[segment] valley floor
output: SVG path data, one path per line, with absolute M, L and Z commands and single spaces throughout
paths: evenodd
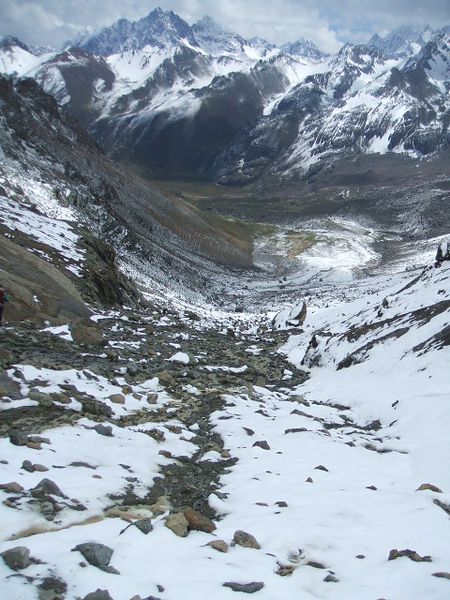
M 430 268 L 393 279 L 390 289 L 374 290 L 374 282 L 360 283 L 350 303 L 331 296 L 311 309 L 302 330 L 273 330 L 268 319 L 236 314 L 219 319 L 183 310 L 164 310 L 104 312 L 91 319 L 98 335 L 74 342 L 70 329 L 7 324 L 0 329 L 2 367 L 0 430 L 1 597 L 9 600 L 104 599 L 226 599 L 245 591 L 261 599 L 320 598 L 412 600 L 448 598 L 450 591 L 450 472 L 449 350 L 450 268 L 446 262 L 440 269 Z

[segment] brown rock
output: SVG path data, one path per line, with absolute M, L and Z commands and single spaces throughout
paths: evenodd
M 438 572 L 431 574 L 435 577 L 441 578 L 445 578 L 450 580 L 450 572 Z
M 411 560 L 415 562 L 432 562 L 431 556 L 421 556 L 415 551 L 408 549 L 402 550 L 400 551 L 396 549 L 392 549 L 389 554 L 388 560 L 394 560 L 401 557 L 407 557 Z
M 192 530 L 205 531 L 203 532 L 212 533 L 216 529 L 216 525 L 209 519 L 205 517 L 197 511 L 189 507 L 189 508 L 184 511 L 184 515 L 188 523 L 189 529 Z
M 425 484 L 421 484 L 416 490 L 417 491 L 423 491 L 427 490 L 438 493 L 443 493 L 441 489 L 434 485 L 429 483 L 423 483 Z
M 19 483 L 15 482 L 12 482 L 4 484 L 0 484 L 0 489 L 5 491 L 9 493 L 19 493 L 23 491 L 24 489 Z
M 176 513 L 171 515 L 167 518 L 165 522 L 165 526 L 174 532 L 177 536 L 182 537 L 186 537 L 188 534 L 188 528 L 189 524 L 184 514 L 182 513 Z
M 237 530 L 234 534 L 233 539 L 234 544 L 240 545 L 240 546 L 248 548 L 260 549 L 261 547 L 254 536 L 248 533 L 241 530 Z
M 112 394 L 109 398 L 110 401 L 116 404 L 124 404 L 125 402 L 125 397 L 123 394 L 119 393 L 115 394 Z
M 218 551 L 223 553 L 227 553 L 229 548 L 227 543 L 225 541 L 221 540 L 214 540 L 210 542 L 208 542 L 207 546 L 209 546 Z

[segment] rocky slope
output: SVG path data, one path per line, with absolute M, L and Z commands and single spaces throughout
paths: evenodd
M 217 277 L 225 267 L 252 267 L 251 238 L 219 218 L 205 214 L 178 198 L 164 195 L 138 177 L 120 168 L 104 156 L 83 130 L 47 95 L 31 79 L 15 83 L 2 77 L 0 83 L 1 155 L 0 177 L 2 249 L 4 259 L 3 284 L 8 284 L 21 299 L 24 317 L 34 312 L 43 304 L 42 314 L 56 318 L 60 311 L 69 310 L 80 316 L 86 312 L 76 306 L 78 296 L 74 291 L 74 283 L 88 300 L 111 306 L 131 302 L 128 284 L 116 273 L 116 267 L 126 259 L 127 271 L 152 282 L 154 289 L 163 288 L 176 277 L 181 289 L 204 290 L 203 279 L 198 275 L 199 270 Z M 32 300 L 37 283 L 40 291 L 39 300 Z M 205 296 L 216 293 L 210 287 Z
M 205 320 L 181 310 L 167 312 L 155 304 L 138 310 L 97 311 L 89 320 L 97 339 L 78 338 L 76 328 L 7 323 L 1 330 L 1 388 L 0 571 L 4 593 L 12 600 L 71 598 L 128 600 L 148 597 L 177 600 L 194 590 L 197 597 L 229 598 L 232 592 L 256 593 L 259 598 L 327 597 L 330 593 L 351 599 L 431 597 L 444 598 L 448 590 L 448 521 L 450 481 L 448 477 L 448 410 L 445 384 L 448 359 L 449 262 L 393 280 L 380 279 L 371 294 L 369 281 L 361 289 L 356 301 L 310 307 L 302 331 L 271 331 L 270 321 L 249 315 Z

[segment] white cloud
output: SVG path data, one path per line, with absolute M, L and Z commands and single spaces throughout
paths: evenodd
M 337 50 L 341 43 L 348 41 L 362 42 L 367 40 L 374 31 L 384 32 L 402 24 L 429 24 L 433 27 L 441 27 L 450 22 L 450 0 L 378 0 L 375 4 L 374 0 L 228 0 L 222 3 L 215 0 L 162 0 L 149 3 L 138 0 L 62 0 L 2 0 L 0 34 L 16 35 L 26 43 L 60 45 L 87 28 L 100 28 L 111 24 L 121 17 L 135 20 L 147 14 L 158 5 L 165 10 L 172 10 L 191 23 L 205 14 L 209 14 L 219 22 L 247 37 L 260 36 L 277 43 L 296 40 L 300 37 L 311 39 L 322 49 L 331 52 Z

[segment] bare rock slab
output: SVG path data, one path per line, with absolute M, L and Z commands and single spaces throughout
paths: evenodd
M 222 586 L 227 587 L 236 592 L 241 592 L 251 594 L 249 593 L 254 593 L 261 590 L 264 586 L 264 582 L 252 582 L 244 584 L 239 583 L 235 582 L 225 582 Z

